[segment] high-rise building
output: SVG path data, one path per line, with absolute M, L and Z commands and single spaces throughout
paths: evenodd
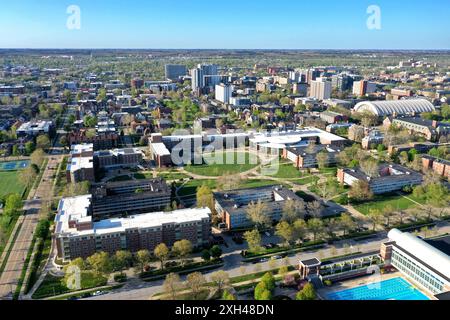
M 220 84 L 215 86 L 215 99 L 222 102 L 223 103 L 228 104 L 232 95 L 233 88 L 231 85 L 227 85 L 222 83 Z
M 320 77 L 321 71 L 317 69 L 309 69 L 307 73 L 307 79 L 306 79 L 308 84 L 311 84 L 312 81 L 316 80 L 316 78 Z
M 218 74 L 218 66 L 213 64 L 200 64 L 195 68 L 190 70 L 191 75 L 192 79 L 192 91 L 195 92 L 202 92 L 204 89 L 206 85 L 205 76 L 213 76 Z
M 331 99 L 332 86 L 330 81 L 325 78 L 316 78 L 318 79 L 311 82 L 311 86 L 310 97 L 313 97 L 319 100 Z
M 357 81 L 353 83 L 353 95 L 361 96 L 365 96 L 367 94 L 374 93 L 376 90 L 376 84 L 372 82 L 370 82 L 366 80 L 360 80 L 362 81 Z
M 354 79 L 350 76 L 346 74 L 340 74 L 336 75 L 333 75 L 331 78 L 332 83 L 332 87 L 337 89 L 337 90 L 341 92 L 349 90 L 351 90 L 353 86 Z
M 185 76 L 187 73 L 187 69 L 185 65 L 171 64 L 166 64 L 165 67 L 165 78 L 174 81 L 176 81 L 180 78 L 178 77 Z

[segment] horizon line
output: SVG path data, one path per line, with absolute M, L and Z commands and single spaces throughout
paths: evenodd
M 51 47 L 28 48 L 22 47 L 0 47 L 0 50 L 168 50 L 216 50 L 229 51 L 234 50 L 249 51 L 253 50 L 264 51 L 282 51 L 280 50 L 289 51 L 299 51 L 303 50 L 308 51 L 450 51 L 450 48 L 429 48 L 425 49 L 403 48 L 386 48 L 382 49 L 368 48 L 122 48 L 118 47 L 100 48 L 73 48 Z

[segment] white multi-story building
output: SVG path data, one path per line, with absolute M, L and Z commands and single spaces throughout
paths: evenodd
M 316 80 L 312 81 L 311 80 L 310 96 L 320 100 L 330 99 L 331 98 L 332 86 L 331 81 L 328 80 L 324 78 L 317 78 Z
M 205 76 L 210 76 L 217 75 L 218 73 L 218 66 L 213 64 L 200 64 L 195 68 L 190 70 L 192 85 L 192 91 L 197 92 L 195 91 L 202 90 L 205 86 Z
M 223 103 L 227 104 L 230 103 L 230 99 L 232 95 L 233 87 L 230 85 L 220 84 L 215 86 L 215 99 L 222 102 Z
M 434 295 L 449 291 L 450 289 L 450 256 L 448 255 L 449 243 L 450 240 L 448 236 L 426 240 L 419 238 L 412 234 L 401 231 L 397 229 L 392 229 L 388 234 L 389 241 L 382 244 L 380 254 L 386 264 L 391 265 L 397 269 L 404 275 L 421 286 Z

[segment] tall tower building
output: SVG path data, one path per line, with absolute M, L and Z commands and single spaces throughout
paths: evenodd
M 321 100 L 330 99 L 331 97 L 332 88 L 331 81 L 330 81 L 325 78 L 317 78 L 317 79 L 311 82 L 310 95 L 310 97 L 317 98 L 315 99 Z

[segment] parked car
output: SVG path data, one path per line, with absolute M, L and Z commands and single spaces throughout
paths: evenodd
M 267 258 L 261 258 L 260 261 L 261 262 L 263 263 L 269 261 L 269 259 Z

